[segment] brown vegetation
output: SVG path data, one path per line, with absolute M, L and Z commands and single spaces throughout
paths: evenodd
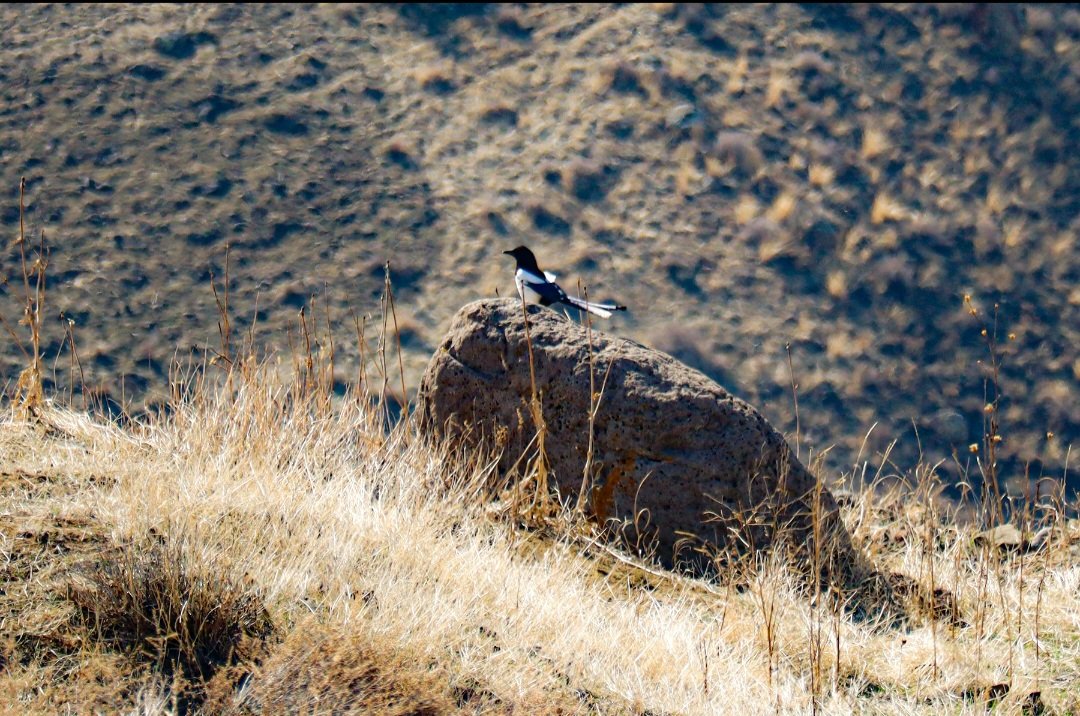
M 291 372 L 252 359 L 250 342 L 230 343 L 225 314 L 218 361 L 182 377 L 167 410 L 120 424 L 49 402 L 9 401 L 0 429 L 0 537 L 5 554 L 0 583 L 0 700 L 23 713 L 106 711 L 233 714 L 326 711 L 349 713 L 726 713 L 769 706 L 782 713 L 917 712 L 1070 712 L 1080 706 L 1074 675 L 1079 637 L 1075 623 L 1080 527 L 1057 491 L 1013 505 L 1008 529 L 980 530 L 1005 523 L 1000 492 L 972 495 L 961 511 L 939 497 L 942 485 L 933 465 L 916 465 L 913 486 L 889 477 L 887 464 L 856 463 L 863 491 L 842 496 L 842 515 L 856 545 L 887 580 L 879 586 L 904 604 L 905 619 L 857 607 L 843 590 L 811 588 L 777 551 L 745 559 L 736 554 L 714 554 L 721 571 L 706 581 L 670 572 L 602 543 L 579 512 L 547 492 L 542 460 L 496 481 L 488 460 L 415 440 L 404 420 L 387 434 L 377 376 L 335 398 L 332 338 L 305 318 Z M 375 365 L 388 377 L 397 340 L 383 333 Z M 995 405 L 987 404 L 987 452 L 995 446 Z M 387 294 L 385 328 L 393 331 L 392 304 Z
M 3 165 L 28 178 L 28 236 L 61 236 L 51 259 L 59 312 L 74 322 L 84 374 L 132 412 L 163 398 L 174 351 L 214 344 L 214 301 L 205 291 L 211 271 L 221 277 L 226 244 L 232 246 L 234 318 L 267 348 L 285 352 L 297 309 L 316 294 L 342 333 L 350 328 L 349 306 L 375 305 L 386 259 L 402 270 L 394 281 L 415 320 L 414 338 L 403 345 L 408 384 L 414 385 L 454 310 L 475 298 L 512 294 L 512 274 L 498 252 L 526 242 L 560 275 L 579 277 L 595 291 L 618 286 L 629 310 L 616 325 L 621 335 L 641 341 L 679 320 L 701 327 L 701 344 L 724 348 L 710 359 L 738 377 L 739 393 L 787 433 L 795 429 L 783 367 L 788 342 L 796 365 L 817 371 L 819 387 L 802 395 L 802 430 L 839 471 L 851 463 L 870 424 L 869 455 L 882 455 L 892 438 L 906 434 L 891 454 L 908 465 L 923 451 L 954 484 L 963 473 L 966 442 L 978 440 L 982 392 L 976 329 L 963 311 L 962 295 L 999 306 L 1003 332 L 1016 332 L 1000 374 L 1010 400 L 1002 406 L 1010 476 L 1058 475 L 1080 427 L 1075 235 L 1080 181 L 1075 145 L 1080 99 L 1080 11 L 1071 6 L 821 5 L 475 5 L 465 6 L 3 6 L 8 35 L 0 56 L 7 112 L 0 119 Z M 910 425 L 942 410 L 961 414 L 967 429 L 960 443 Z M 774 222 L 768 242 L 743 241 L 744 228 L 757 218 Z M 345 344 L 336 357 L 344 373 L 359 372 L 359 352 Z M 0 360 L 11 380 L 26 363 L 10 343 Z M 44 347 L 46 384 L 51 383 L 59 338 Z M 826 351 L 841 336 L 858 336 L 859 351 Z M 18 219 L 14 192 L 0 211 L 5 227 Z M 54 381 L 67 393 L 68 365 L 58 364 Z M 6 316 L 18 312 L 18 298 L 2 291 Z
M 0 420 L 0 710 L 15 713 L 629 713 L 1077 713 L 1080 522 L 1063 491 L 1076 425 L 1076 206 L 1078 10 L 865 6 L 480 6 L 415 7 L 8 6 L 0 151 L 28 180 L 0 217 L 13 236 L 2 293 L 8 379 Z M 542 458 L 494 481 L 489 457 L 424 443 L 399 416 L 445 319 L 467 298 L 509 286 L 510 270 L 484 268 L 492 255 L 527 236 L 561 259 L 554 271 L 627 277 L 627 335 L 652 335 L 737 385 L 792 435 L 817 475 L 837 488 L 845 527 L 907 619 L 853 607 L 849 593 L 807 586 L 776 551 L 753 557 L 714 553 L 718 574 L 695 580 L 604 544 L 581 513 L 549 490 Z M 917 440 L 892 440 L 910 415 Z M 41 227 L 62 236 L 51 252 Z

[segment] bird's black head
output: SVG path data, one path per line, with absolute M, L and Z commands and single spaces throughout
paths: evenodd
M 520 267 L 525 268 L 539 274 L 539 271 L 535 256 L 531 250 L 524 246 L 520 246 L 514 249 L 502 252 L 514 257 Z
M 520 246 L 512 250 L 504 251 L 503 253 L 514 257 L 519 260 L 528 257 L 535 259 L 535 257 L 531 251 L 531 250 L 524 246 Z

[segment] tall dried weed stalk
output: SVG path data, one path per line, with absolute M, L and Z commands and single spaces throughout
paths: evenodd
M 44 403 L 42 360 L 42 324 L 46 293 L 46 271 L 48 263 L 48 251 L 46 247 L 44 229 L 40 234 L 39 242 L 33 254 L 28 253 L 25 220 L 25 177 L 20 180 L 19 191 L 19 235 L 16 243 L 19 247 L 23 288 L 23 315 L 18 323 L 29 332 L 29 349 L 5 320 L 4 325 L 27 361 L 27 365 L 19 375 L 15 389 L 15 398 L 13 405 L 18 415 L 26 419 L 36 418 L 40 416 Z

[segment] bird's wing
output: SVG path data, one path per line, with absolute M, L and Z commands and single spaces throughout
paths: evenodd
M 557 275 L 548 271 L 544 271 L 544 275 L 547 281 L 553 283 L 557 280 Z
M 550 283 L 550 280 L 542 276 L 540 276 L 524 268 L 519 268 L 515 275 L 518 280 L 527 285 L 540 285 Z

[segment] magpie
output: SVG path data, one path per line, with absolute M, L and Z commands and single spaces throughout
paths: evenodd
M 569 295 L 555 283 L 556 275 L 540 269 L 532 251 L 523 245 L 512 250 L 502 252 L 515 257 L 517 264 L 515 283 L 519 294 L 524 301 L 524 288 L 527 287 L 540 297 L 539 303 L 544 306 L 549 306 L 555 303 L 563 303 L 605 318 L 611 317 L 613 311 L 626 310 L 626 306 L 587 301 Z

